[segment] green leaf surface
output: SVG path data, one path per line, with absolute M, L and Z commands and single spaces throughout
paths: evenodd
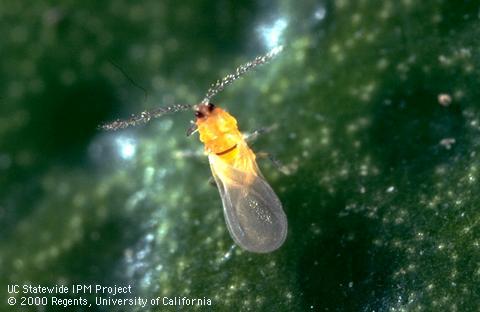
M 94 304 L 98 294 L 82 294 L 93 307 L 70 306 L 73 311 L 145 311 L 186 310 L 245 311 L 477 311 L 480 304 L 480 103 L 480 4 L 476 0 L 383 1 L 363 0 L 254 2 L 250 1 L 7 1 L 0 3 L 0 222 L 0 311 L 62 311 L 61 306 L 34 307 L 8 306 L 7 284 L 52 286 L 57 285 L 131 285 L 133 292 L 124 298 L 210 298 L 213 306 L 103 306 Z M 273 61 L 244 77 L 216 97 L 214 102 L 235 116 L 243 133 L 263 128 L 273 129 L 253 142 L 252 150 L 273 154 L 290 174 L 284 175 L 267 159 L 258 159 L 260 167 L 281 200 L 290 225 L 287 240 L 279 250 L 269 254 L 252 254 L 234 246 L 225 225 L 219 193 L 209 182 L 209 165 L 197 136 L 184 136 L 193 115 L 189 112 L 166 116 L 145 126 L 114 132 L 100 132 L 97 124 L 164 105 L 199 102 L 211 83 L 279 43 L 285 50 Z M 79 298 L 71 292 L 61 298 Z

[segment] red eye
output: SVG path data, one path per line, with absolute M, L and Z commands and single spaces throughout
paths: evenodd
M 204 116 L 204 114 L 202 112 L 198 111 L 196 111 L 195 114 L 196 117 L 199 118 L 203 118 Z

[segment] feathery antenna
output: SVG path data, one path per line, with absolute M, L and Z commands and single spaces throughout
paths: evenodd
M 175 104 L 167 107 L 163 107 L 150 111 L 145 111 L 137 115 L 133 115 L 129 119 L 121 120 L 119 119 L 115 121 L 101 125 L 99 128 L 103 130 L 114 131 L 132 126 L 135 126 L 148 123 L 151 119 L 154 119 L 162 116 L 168 114 L 192 109 L 193 106 L 188 104 Z
M 226 76 L 222 79 L 215 82 L 208 90 L 203 100 L 198 105 L 182 104 L 175 104 L 167 107 L 163 107 L 150 111 L 145 111 L 137 115 L 132 115 L 130 118 L 123 120 L 118 119 L 112 122 L 100 125 L 99 129 L 110 131 L 114 131 L 132 126 L 135 126 L 148 123 L 151 120 L 168 114 L 192 109 L 196 110 L 198 106 L 207 104 L 213 97 L 224 89 L 233 82 L 251 70 L 258 66 L 266 63 L 272 59 L 281 52 L 283 48 L 282 46 L 278 46 L 266 54 L 258 57 L 236 68 L 235 72 Z M 195 123 L 188 131 L 186 135 L 189 135 L 196 131 Z M 116 67 L 123 72 L 123 70 L 114 63 L 110 62 Z
M 204 98 L 201 103 L 208 103 L 213 97 L 224 89 L 233 82 L 242 76 L 246 73 L 258 66 L 266 63 L 272 59 L 281 52 L 283 48 L 282 46 L 278 46 L 266 54 L 261 56 L 257 56 L 255 59 L 240 66 L 236 68 L 235 73 L 229 74 L 222 79 L 215 82 L 208 90 Z

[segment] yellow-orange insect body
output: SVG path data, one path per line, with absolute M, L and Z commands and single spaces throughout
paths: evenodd
M 202 118 L 197 118 L 196 124 L 199 132 L 200 141 L 204 143 L 206 151 L 208 155 L 216 155 L 224 163 L 238 170 L 248 173 L 253 173 L 256 169 L 251 166 L 255 165 L 255 155 L 248 147 L 244 140 L 243 136 L 238 129 L 236 119 L 227 112 L 217 106 L 209 111 L 211 106 L 207 106 L 207 111 Z
M 187 136 L 198 130 L 208 156 L 212 173 L 218 187 L 222 201 L 225 219 L 229 232 L 236 243 L 246 250 L 263 253 L 272 251 L 280 247 L 286 238 L 287 230 L 287 220 L 280 201 L 275 193 L 266 181 L 258 168 L 255 155 L 248 146 L 238 128 L 236 120 L 227 112 L 211 104 L 209 100 L 228 85 L 256 66 L 266 63 L 281 51 L 281 46 L 266 54 L 238 67 L 235 72 L 216 82 L 207 92 L 204 98 L 199 105 L 177 104 L 166 107 L 162 107 L 152 111 L 145 111 L 126 120 L 117 120 L 100 126 L 105 130 L 116 130 L 147 123 L 152 119 L 160 117 L 166 114 L 191 109 L 195 109 L 196 122 L 188 131 Z
M 279 199 L 262 175 L 256 163 L 255 155 L 246 143 L 242 135 L 238 129 L 236 120 L 227 111 L 209 104 L 199 106 L 196 114 L 197 118 L 196 123 L 200 135 L 200 139 L 205 145 L 205 149 L 208 155 L 211 169 L 222 199 L 225 218 L 230 234 L 237 244 L 247 250 L 255 252 L 270 252 L 281 246 L 286 238 L 287 230 L 287 221 Z

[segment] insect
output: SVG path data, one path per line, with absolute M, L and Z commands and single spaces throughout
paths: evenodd
M 125 120 L 117 120 L 99 127 L 105 130 L 115 130 L 147 123 L 152 119 L 160 117 L 166 114 L 193 109 L 195 113 L 195 121 L 187 132 L 187 136 L 198 131 L 200 140 L 205 145 L 205 151 L 208 156 L 211 170 L 222 200 L 224 215 L 229 232 L 236 244 L 248 251 L 260 253 L 266 253 L 278 249 L 286 239 L 287 231 L 287 219 L 279 199 L 262 174 L 257 164 L 254 152 L 250 149 L 238 128 L 236 119 L 226 111 L 210 102 L 213 97 L 234 81 L 252 69 L 269 61 L 280 52 L 282 48 L 277 48 L 264 55 L 238 67 L 234 73 L 226 76 L 212 85 L 201 102 L 195 105 L 183 104 L 176 104 L 168 107 L 164 107 L 151 111 L 146 111 Z

